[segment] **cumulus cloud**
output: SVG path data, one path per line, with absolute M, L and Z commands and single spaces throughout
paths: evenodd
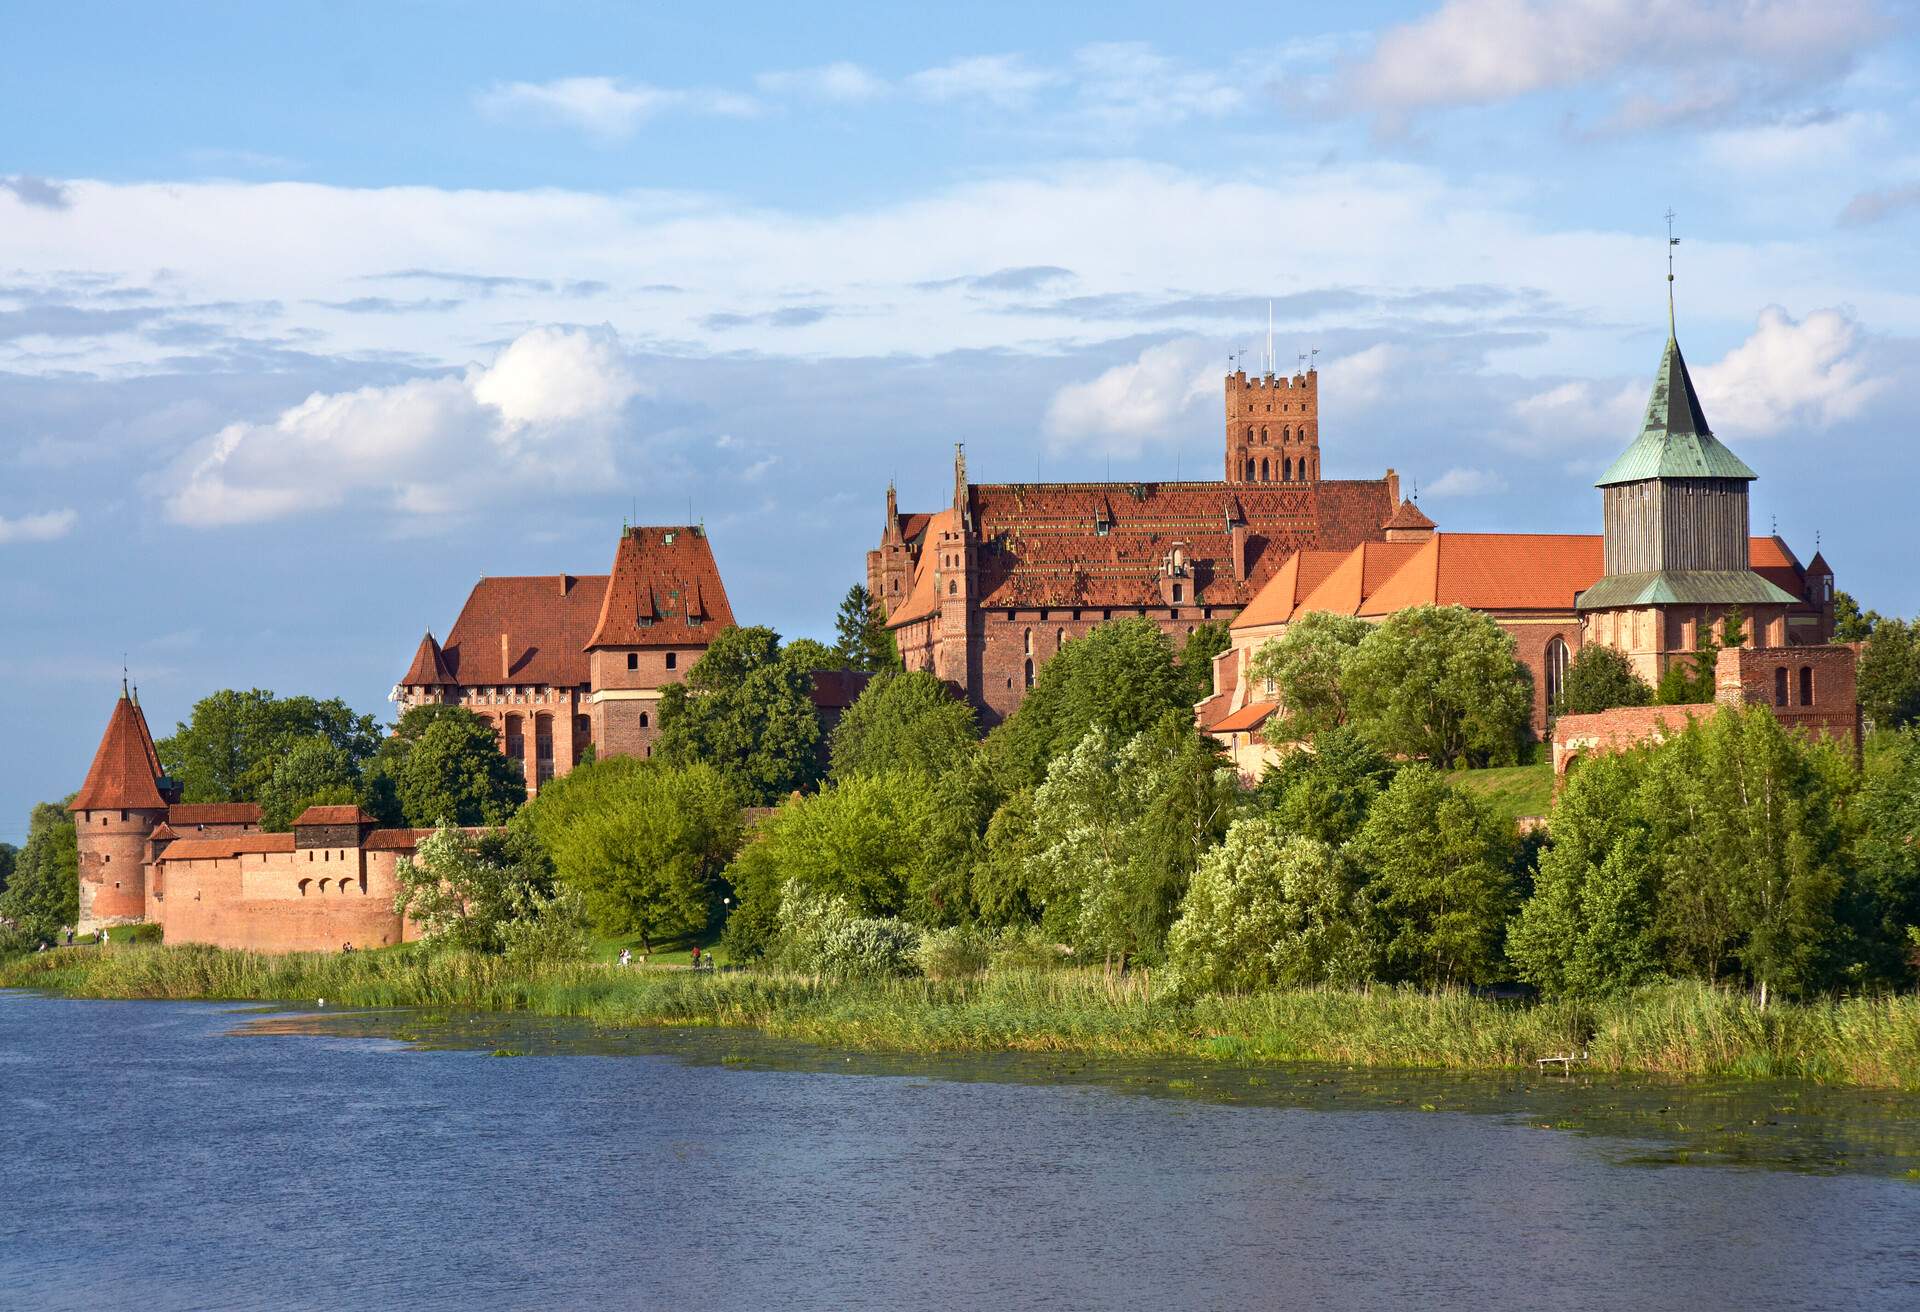
M 1626 446 L 1638 429 L 1650 384 L 1649 380 L 1615 383 L 1581 379 L 1565 381 L 1515 399 L 1509 409 L 1521 436 L 1512 444 L 1532 451 L 1549 451 L 1600 445 Z
M 1454 467 L 1447 470 L 1429 485 L 1419 488 L 1425 495 L 1443 499 L 1487 495 L 1505 491 L 1508 485 L 1505 479 L 1497 473 L 1479 468 Z
M 628 83 L 600 75 L 559 78 L 543 83 L 514 82 L 495 85 L 477 98 L 480 109 L 496 118 L 528 117 L 578 128 L 609 141 L 627 136 L 645 122 L 668 112 L 739 118 L 755 116 L 760 106 L 750 97 L 720 90 L 663 88 L 642 83 Z
M 187 452 L 161 480 L 167 516 L 186 525 L 207 526 L 264 521 L 356 502 L 405 515 L 434 516 L 493 502 L 528 484 L 556 488 L 577 480 L 604 480 L 612 473 L 612 434 L 620 413 L 640 389 L 610 332 L 539 327 L 515 339 L 489 366 L 471 366 L 459 375 L 313 395 L 265 423 L 233 423 Z
M 74 509 L 62 509 L 16 517 L 0 516 L 0 545 L 16 543 L 53 541 L 67 536 L 76 524 L 78 516 Z
M 767 94 L 798 97 L 835 103 L 859 103 L 880 98 L 888 94 L 891 89 L 886 81 L 857 64 L 845 60 L 802 69 L 777 71 L 760 74 L 755 80 L 758 87 Z
M 1146 444 L 1174 440 L 1178 423 L 1195 407 L 1217 398 L 1220 383 L 1212 345 L 1194 338 L 1147 346 L 1134 361 L 1109 368 L 1094 379 L 1062 386 L 1051 400 L 1044 423 L 1051 450 L 1059 451 L 1083 446 L 1115 455 L 1136 455 Z
M 1871 0 L 1520 0 L 1449 0 L 1430 15 L 1387 29 L 1351 72 L 1343 93 L 1388 116 L 1429 109 L 1494 103 L 1544 91 L 1594 84 L 1630 83 L 1615 110 L 1614 127 L 1635 128 L 1718 112 L 1740 95 L 1828 80 L 1842 73 L 1887 27 Z
M 979 101 L 1004 109 L 1021 109 L 1030 105 L 1038 92 L 1061 83 L 1065 78 L 1059 71 L 1035 67 L 1016 53 L 965 57 L 915 73 L 904 80 L 907 87 L 920 97 L 937 103 Z
M 1838 217 L 1838 222 L 1845 226 L 1865 225 L 1879 222 L 1901 212 L 1920 207 L 1920 183 L 1858 193 L 1851 198 Z
M 1716 432 L 1736 441 L 1738 435 L 1772 436 L 1783 432 L 1822 428 L 1857 416 L 1890 381 L 1873 375 L 1864 356 L 1860 324 L 1839 309 L 1819 310 L 1797 321 L 1777 306 L 1764 309 L 1753 334 L 1717 363 L 1691 370 L 1706 413 Z
M 21 174 L 0 178 L 0 189 L 11 193 L 22 204 L 53 210 L 64 210 L 70 207 L 71 199 L 67 188 L 60 183 L 30 174 Z

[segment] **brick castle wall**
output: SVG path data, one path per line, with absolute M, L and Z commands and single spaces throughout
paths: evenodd
M 75 812 L 78 861 L 79 907 L 78 929 L 87 933 L 101 926 L 137 922 L 146 914 L 146 846 L 148 835 L 167 815 L 163 810 L 97 810 Z

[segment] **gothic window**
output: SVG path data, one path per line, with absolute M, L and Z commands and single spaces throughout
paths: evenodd
M 1024 684 L 1027 689 L 1031 689 L 1034 684 L 1034 663 L 1029 657 L 1024 664 Z
M 1785 707 L 1788 703 L 1788 670 L 1783 666 L 1776 669 L 1774 694 L 1776 707 Z
M 1283 442 L 1291 442 L 1293 435 L 1290 427 L 1283 427 Z
M 1182 585 L 1176 582 L 1172 586 L 1172 601 L 1176 604 L 1180 603 L 1183 599 L 1182 590 Z
M 1814 677 L 1812 667 L 1803 665 L 1799 670 L 1799 699 L 1802 706 L 1812 706 L 1814 702 Z
M 1260 443 L 1265 444 L 1268 440 L 1268 429 L 1263 425 L 1260 430 Z
M 639 716 L 639 727 L 644 728 L 649 727 L 649 713 L 642 711 Z
M 1056 639 L 1056 651 L 1063 647 L 1067 637 L 1064 628 L 1057 630 Z
M 1032 630 L 1029 628 L 1024 631 L 1024 654 L 1028 656 L 1032 655 L 1033 649 Z
M 1563 639 L 1555 635 L 1548 643 L 1545 650 L 1545 679 L 1547 704 L 1551 708 L 1561 700 L 1570 658 L 1569 648 Z
M 1264 482 L 1269 480 L 1269 468 L 1268 461 L 1263 458 L 1260 463 L 1260 481 Z
M 1246 472 L 1246 479 L 1251 482 L 1255 476 L 1255 462 L 1250 456 L 1247 461 Z
M 1253 426 L 1249 425 L 1246 430 L 1246 439 L 1250 444 L 1253 440 L 1254 434 Z
M 949 579 L 948 588 L 948 595 L 957 595 L 957 582 Z
M 1282 466 L 1283 470 L 1283 481 L 1293 481 L 1293 465 L 1290 458 L 1283 458 Z

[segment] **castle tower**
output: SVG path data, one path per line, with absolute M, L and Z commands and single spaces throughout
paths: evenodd
M 1288 378 L 1269 374 L 1250 378 L 1243 369 L 1225 377 L 1226 452 L 1225 479 L 1234 484 L 1305 484 L 1320 480 L 1317 371 L 1311 369 Z
M 941 517 L 938 531 L 931 534 L 927 549 L 935 553 L 934 583 L 938 610 L 933 673 L 966 689 L 971 696 L 979 693 L 978 644 L 971 640 L 976 622 L 973 606 L 977 561 L 970 492 L 963 445 L 955 444 L 954 497 L 951 513 Z
M 1629 656 L 1644 678 L 1657 682 L 1674 657 L 1693 652 L 1737 609 L 1742 615 L 1747 642 L 1772 646 L 1785 644 L 1785 611 L 1796 599 L 1751 569 L 1748 486 L 1757 475 L 1712 434 L 1674 335 L 1669 333 L 1640 435 L 1596 482 L 1603 494 L 1604 576 L 1578 600 L 1589 640 L 1608 643 Z
M 169 803 L 177 800 L 177 787 L 164 776 L 143 712 L 124 684 L 83 785 L 69 806 L 76 822 L 79 890 L 79 929 L 85 933 L 106 925 L 138 922 L 146 917 L 146 848 L 151 832 L 166 821 Z

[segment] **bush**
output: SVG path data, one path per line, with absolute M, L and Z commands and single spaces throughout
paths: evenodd
M 977 975 L 986 971 L 993 960 L 995 943 L 993 937 L 970 925 L 927 931 L 922 937 L 919 949 L 919 964 L 921 972 L 931 979 L 947 979 Z
M 918 972 L 922 931 L 904 921 L 891 917 L 855 919 L 842 923 L 822 941 L 820 951 L 821 973 L 835 978 L 862 979 L 912 976 Z
M 1028 974 L 1057 969 L 1072 963 L 1072 956 L 1035 924 L 1005 928 L 997 937 L 988 970 L 993 975 Z

